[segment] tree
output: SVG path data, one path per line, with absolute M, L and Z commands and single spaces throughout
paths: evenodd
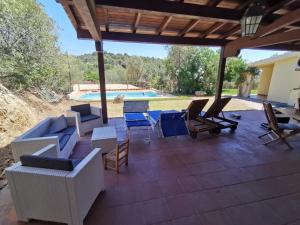
M 53 22 L 42 9 L 41 5 L 37 4 L 34 0 L 18 1 L 20 0 L 0 0 L 0 79 L 3 84 L 12 89 L 22 90 L 32 88 L 38 88 L 45 86 L 54 90 L 60 90 L 68 78 L 60 74 L 61 59 L 61 55 L 57 46 L 57 36 L 56 36 Z
M 172 92 L 183 94 L 193 94 L 197 91 L 204 91 L 208 94 L 212 94 L 214 92 L 216 80 L 218 60 L 218 54 L 211 49 L 207 48 L 183 47 L 174 46 L 174 47 L 169 48 L 169 52 L 166 61 L 166 77 L 165 81 L 168 88 L 166 88 Z
M 228 58 L 226 63 L 225 72 L 225 77 L 224 77 L 226 81 L 231 82 L 236 82 L 238 79 L 241 73 L 242 73 L 247 70 L 247 65 L 245 61 L 240 57 L 236 57 L 238 58 Z
M 94 82 L 99 81 L 99 77 L 97 73 L 96 72 L 92 70 L 87 70 L 89 71 L 85 71 L 83 75 L 85 81 L 89 81 Z

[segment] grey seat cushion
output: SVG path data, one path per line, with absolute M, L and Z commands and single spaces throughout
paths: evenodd
M 65 147 L 68 142 L 70 138 L 74 133 L 75 131 L 76 133 L 76 127 L 74 126 L 70 126 L 72 127 L 68 127 L 61 131 L 62 132 L 56 133 L 48 133 L 43 135 L 43 137 L 59 136 L 58 137 L 59 141 L 60 151 L 62 151 L 64 147 Z
M 92 114 L 91 113 L 91 109 L 90 104 L 83 104 L 81 105 L 71 106 L 71 110 L 76 112 L 80 113 L 80 116 L 84 116 Z
M 65 129 L 61 131 L 61 133 L 70 135 L 74 135 L 73 134 L 76 130 L 76 126 L 72 126 L 68 127 Z
M 67 122 L 65 117 L 63 116 L 65 115 L 62 115 L 58 117 L 53 119 L 51 122 L 51 123 L 48 133 L 57 133 L 66 128 L 67 128 Z
M 71 136 L 72 135 L 66 134 L 64 134 L 60 140 L 59 138 L 60 151 L 62 151 L 64 147 L 65 147 L 69 140 Z
M 80 120 L 81 118 L 81 122 L 85 122 L 93 120 L 98 119 L 101 117 L 96 115 L 91 114 L 89 115 L 81 116 Z
M 54 158 L 48 157 L 44 157 L 32 155 L 24 155 L 20 157 L 20 159 L 22 166 L 34 167 L 41 168 L 52 169 L 68 171 L 72 171 L 78 163 L 78 160 L 74 161 L 70 159 Z

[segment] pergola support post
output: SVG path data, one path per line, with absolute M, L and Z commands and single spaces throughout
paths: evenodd
M 218 71 L 218 74 L 216 86 L 216 90 L 215 97 L 216 99 L 220 99 L 221 97 L 223 86 L 224 76 L 225 74 L 226 58 L 224 55 L 224 47 L 221 47 L 220 56 Z
M 106 124 L 108 123 L 107 108 L 106 90 L 105 77 L 104 60 L 104 56 L 103 45 L 102 41 L 95 41 L 95 45 L 97 54 L 98 62 L 98 67 L 100 86 L 101 103 L 102 111 L 102 115 L 103 123 Z

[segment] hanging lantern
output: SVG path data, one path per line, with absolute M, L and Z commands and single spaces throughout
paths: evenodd
M 241 20 L 241 25 L 242 37 L 248 36 L 252 36 L 255 34 L 264 15 L 267 5 L 265 0 L 254 0 L 246 11 Z

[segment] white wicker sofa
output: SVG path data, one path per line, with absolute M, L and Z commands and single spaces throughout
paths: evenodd
M 94 129 L 92 128 L 101 127 L 103 124 L 102 116 L 102 112 L 101 108 L 96 107 L 92 106 L 89 104 L 80 104 L 82 105 L 77 105 L 71 106 L 71 110 L 67 110 L 67 115 L 71 117 L 75 117 L 76 118 L 76 122 L 79 133 L 80 136 L 84 136 L 86 133 L 90 132 Z
M 55 144 L 56 146 L 57 157 L 62 158 L 68 158 L 72 152 L 74 147 L 79 139 L 78 133 L 76 127 L 76 119 L 73 117 L 65 117 L 67 123 L 67 127 L 64 131 L 59 134 L 49 134 L 49 129 L 52 123 L 56 117 L 48 117 L 26 132 L 17 138 L 11 143 L 12 151 L 15 162 L 19 161 L 19 156 L 26 154 L 31 154 L 50 144 Z
M 54 169 L 50 169 L 24 166 L 19 162 L 5 170 L 8 181 L 9 187 L 14 204 L 18 220 L 27 222 L 31 219 L 64 223 L 71 225 L 82 225 L 84 219 L 92 205 L 101 191 L 104 191 L 104 181 L 102 155 L 100 149 L 94 149 L 70 171 Z M 33 154 L 34 156 L 51 157 L 55 157 L 56 153 L 56 149 L 55 145 L 49 145 Z

